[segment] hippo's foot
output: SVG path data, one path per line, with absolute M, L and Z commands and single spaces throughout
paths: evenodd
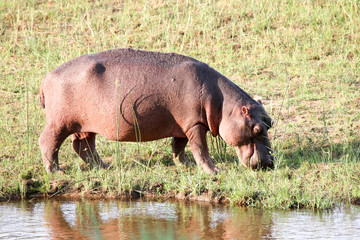
M 102 163 L 101 168 L 108 170 L 113 169 L 113 166 L 110 165 L 103 162 L 103 165 Z
M 59 166 L 49 165 L 51 166 L 47 166 L 46 169 L 46 170 L 48 173 L 63 174 L 65 173 L 65 170 Z
M 61 175 L 65 174 L 65 170 L 64 169 L 59 167 L 55 172 L 55 174 Z
M 217 174 L 221 172 L 221 169 L 215 166 L 215 170 L 214 168 L 215 174 Z
M 212 162 L 209 164 L 202 164 L 202 167 L 201 165 L 203 172 L 207 173 L 211 175 L 213 175 L 217 174 L 221 171 L 220 168 L 216 167 Z
M 174 153 L 173 152 L 173 157 L 175 165 L 178 166 L 182 167 L 186 166 L 188 162 L 187 159 L 186 159 L 184 154 L 181 154 L 177 155 Z
M 89 165 L 91 169 L 97 168 L 98 169 L 109 169 L 111 168 L 109 164 L 107 164 L 101 160 L 100 159 L 100 163 L 94 162 L 89 162 Z

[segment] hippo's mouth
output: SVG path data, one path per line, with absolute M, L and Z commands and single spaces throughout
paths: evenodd
M 271 168 L 269 169 L 274 169 L 274 167 L 273 156 L 269 153 L 264 157 L 258 157 L 259 153 L 258 151 L 254 153 L 249 160 L 249 165 L 251 169 L 266 169 Z
M 268 168 L 273 169 L 274 167 L 274 159 L 271 153 L 272 153 L 272 149 L 260 143 L 252 143 L 252 144 L 240 146 L 241 147 L 236 147 L 236 151 L 239 159 L 242 164 L 246 167 L 252 169 L 266 169 Z

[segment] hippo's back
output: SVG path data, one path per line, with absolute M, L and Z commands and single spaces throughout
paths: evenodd
M 148 84 L 148 88 L 152 86 L 154 79 L 161 80 L 161 76 L 170 69 L 184 62 L 199 63 L 196 59 L 175 53 L 166 53 L 154 52 L 130 49 L 114 49 L 98 53 L 80 56 L 62 64 L 56 68 L 45 77 L 41 86 L 41 103 L 45 108 L 45 95 L 54 95 L 54 91 L 67 97 L 68 100 L 72 100 L 71 94 L 75 96 L 79 96 L 85 94 L 84 88 L 88 93 L 89 90 L 96 91 L 92 94 L 98 94 L 102 92 L 106 95 L 114 94 L 115 86 L 109 86 L 118 83 L 127 90 L 137 85 L 146 83 Z M 163 84 L 157 83 L 158 87 Z
M 190 57 L 174 53 L 166 53 L 136 50 L 128 48 L 126 49 L 115 49 L 93 54 L 84 55 L 71 60 L 61 65 L 54 70 L 51 74 L 63 74 L 67 72 L 72 72 L 72 70 L 79 71 L 79 67 L 87 68 L 92 65 L 96 66 L 95 72 L 102 73 L 105 69 L 98 64 L 116 64 L 137 63 L 141 63 L 157 65 L 161 65 L 169 67 L 179 64 L 183 62 L 200 62 Z
M 127 61 L 131 60 L 136 61 L 136 60 L 145 62 L 162 63 L 169 65 L 175 65 L 187 61 L 191 61 L 198 62 L 198 61 L 190 57 L 174 53 L 165 53 L 146 51 L 130 49 L 115 49 L 90 55 L 88 56 L 98 59 L 111 59 L 119 61 Z

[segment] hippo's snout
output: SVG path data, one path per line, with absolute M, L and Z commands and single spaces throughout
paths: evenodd
M 236 147 L 236 151 L 239 159 L 244 166 L 251 169 L 255 170 L 256 169 L 274 169 L 274 158 L 272 155 L 272 150 L 268 147 L 262 144 L 256 143 L 253 144 L 245 145 L 244 146 Z
M 258 168 L 265 169 L 274 169 L 274 157 L 272 155 L 268 154 L 268 155 L 260 159 L 259 158 L 257 159 L 251 159 L 250 162 L 254 163 L 255 164 L 251 165 L 251 169 L 260 169 Z M 251 157 L 253 158 L 255 156 Z

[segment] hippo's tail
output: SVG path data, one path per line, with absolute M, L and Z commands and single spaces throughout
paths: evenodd
M 44 81 L 41 83 L 40 90 L 40 104 L 42 108 L 45 108 L 45 98 L 43 89 L 43 85 Z

